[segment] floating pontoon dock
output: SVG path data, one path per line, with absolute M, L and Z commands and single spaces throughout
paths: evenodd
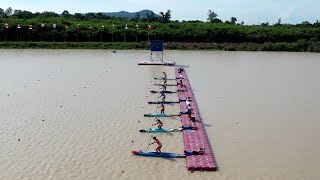
M 190 121 L 187 114 L 181 116 L 181 121 L 183 126 L 193 126 L 198 127 L 198 130 L 189 130 L 183 131 L 183 134 L 185 150 L 190 151 L 199 151 L 200 148 L 205 148 L 205 155 L 192 155 L 186 157 L 186 165 L 188 170 L 193 171 L 199 170 L 202 171 L 216 171 L 217 167 L 214 157 L 214 155 L 209 144 L 205 131 L 194 96 L 188 78 L 187 78 L 185 70 L 182 71 L 183 83 L 186 87 L 178 85 L 178 90 L 183 90 L 187 89 L 188 91 L 178 92 L 179 99 L 184 99 L 189 97 L 193 100 L 190 102 L 196 121 L 194 122 Z M 180 111 L 185 111 L 187 108 L 185 102 L 180 102 Z M 176 77 L 179 77 L 178 69 L 176 69 L 175 72 Z M 179 79 L 176 79 L 177 83 L 179 82 Z

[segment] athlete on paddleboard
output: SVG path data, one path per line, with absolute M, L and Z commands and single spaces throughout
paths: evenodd
M 162 88 L 163 91 L 166 91 L 166 84 L 162 84 L 164 85 L 161 84 Z
M 160 91 L 160 95 L 161 94 L 158 98 L 162 97 L 162 102 L 164 102 L 166 98 L 166 97 L 165 93 L 162 91 Z
M 156 124 L 152 124 L 152 126 L 159 124 L 158 125 L 158 129 L 162 129 L 163 123 L 160 119 L 156 118 L 156 122 L 158 122 Z
M 164 79 L 164 82 L 163 82 L 166 87 L 167 85 L 167 79 Z
M 161 110 L 161 112 L 159 113 L 164 114 L 165 109 L 164 104 L 162 101 L 160 104 Z
M 167 79 L 167 74 L 165 72 L 161 72 L 163 73 L 163 79 Z
M 154 141 L 154 142 L 149 145 L 156 143 L 158 144 L 158 147 L 156 148 L 156 152 L 161 153 L 162 143 L 155 137 L 153 137 Z

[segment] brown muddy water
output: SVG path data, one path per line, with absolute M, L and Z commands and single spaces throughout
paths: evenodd
M 160 76 L 162 71 L 166 71 L 169 78 L 174 76 L 174 69 L 170 67 L 138 66 L 137 62 L 148 58 L 149 51 L 120 51 L 113 53 L 108 50 L 0 50 L 0 179 L 139 179 L 145 180 L 156 179 L 269 179 L 294 180 L 309 179 L 320 179 L 320 145 L 319 141 L 320 137 L 320 54 L 305 53 L 186 51 L 166 51 L 165 57 L 186 68 L 206 130 L 212 148 L 219 168 L 217 172 L 187 172 L 184 159 L 164 159 L 133 156 L 130 150 L 146 150 L 150 139 L 150 134 L 142 134 L 137 130 L 150 128 L 154 118 L 144 118 L 142 114 L 158 112 L 155 105 L 147 105 L 147 101 L 157 100 L 157 96 L 148 92 L 153 89 L 158 90 L 153 77 Z M 163 145 L 162 151 L 182 153 L 183 149 L 182 133 L 157 134 Z M 178 118 L 163 119 L 164 127 L 175 128 L 181 126 Z M 175 113 L 179 111 L 178 105 L 167 105 L 166 113 Z M 168 100 L 177 100 L 177 95 L 167 95 Z M 156 146 L 150 145 L 147 150 L 154 150 Z

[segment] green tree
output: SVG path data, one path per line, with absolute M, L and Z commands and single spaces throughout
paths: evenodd
M 34 12 L 34 17 L 38 17 L 42 15 L 41 14 L 40 12 L 36 12 L 35 14 Z
M 320 27 L 320 24 L 318 19 L 314 24 L 314 27 Z
M 107 19 L 111 18 L 107 16 L 101 12 L 100 12 L 96 14 L 96 18 L 99 19 Z
M 165 22 L 165 14 L 162 12 L 159 13 L 160 17 L 159 21 L 161 22 Z
M 96 15 L 93 13 L 86 13 L 85 16 L 86 19 L 91 19 L 96 18 Z
M 228 24 L 233 24 L 229 21 L 227 20 L 223 23 Z
M 277 24 L 277 25 L 281 25 L 281 18 L 279 18 Z
M 85 15 L 84 17 L 81 13 L 75 13 L 75 18 L 79 20 L 84 20 L 85 19 Z
M 41 16 L 46 17 L 59 17 L 59 15 L 57 13 L 48 11 L 43 11 L 45 12 L 41 13 Z
M 160 17 L 160 22 L 164 22 L 165 23 L 170 22 L 171 16 L 171 11 L 169 8 L 169 11 L 168 9 L 166 13 L 162 12 L 159 13 Z
M 237 20 L 235 17 L 231 17 L 230 22 L 232 24 L 236 24 Z
M 70 17 L 70 13 L 66 10 L 65 9 L 62 13 L 62 16 L 65 18 L 69 18 Z
M 4 14 L 4 9 L 0 8 L 0 17 L 4 17 L 5 13 Z
M 166 11 L 168 12 L 165 13 L 165 22 L 170 22 L 171 16 L 171 10 L 170 9 Z
M 30 19 L 34 17 L 34 14 L 32 12 L 23 10 L 24 11 L 20 10 L 14 10 L 13 14 L 11 15 L 14 16 L 20 19 Z
M 214 20 L 210 23 L 222 23 L 222 20 L 221 20 L 217 18 L 213 19 Z
M 11 7 L 10 7 L 6 9 L 4 13 L 4 17 L 8 17 L 11 16 L 13 11 Z
M 213 11 L 209 10 L 207 14 L 208 16 L 207 20 L 209 20 L 207 21 L 213 23 L 216 18 L 217 20 L 217 14 Z

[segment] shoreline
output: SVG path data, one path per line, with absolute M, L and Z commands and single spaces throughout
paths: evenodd
M 165 42 L 165 50 L 211 50 L 234 51 L 272 51 L 295 52 L 316 52 L 320 53 L 320 42 L 310 41 L 301 40 L 293 43 L 282 42 L 278 43 L 265 43 L 261 44 L 255 43 L 192 43 L 170 42 Z M 149 50 L 149 42 L 0 42 L 0 49 L 112 49 L 127 50 L 131 49 L 144 50 Z

